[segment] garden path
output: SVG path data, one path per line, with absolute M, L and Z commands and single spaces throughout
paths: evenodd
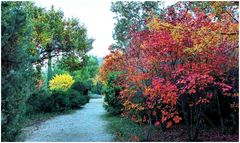
M 65 141 L 69 142 L 73 141 L 77 142 L 106 141 L 112 141 L 113 137 L 113 136 L 106 131 L 106 127 L 107 123 L 101 116 L 105 114 L 105 111 L 103 107 L 103 100 L 102 98 L 98 98 L 96 99 L 90 99 L 90 102 L 83 107 L 82 109 L 78 110 L 72 114 L 58 116 L 44 122 L 39 125 L 31 126 L 24 129 L 25 131 L 26 136 L 25 141 L 28 142 L 40 141 L 43 142 L 49 141 L 53 142 L 57 141 L 60 142 Z

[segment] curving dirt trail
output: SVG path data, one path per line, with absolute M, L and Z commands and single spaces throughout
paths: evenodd
M 103 101 L 102 97 L 97 99 L 91 99 L 90 102 L 81 109 L 76 111 L 75 113 L 67 115 L 62 115 L 51 119 L 44 122 L 39 125 L 32 126 L 24 129 L 27 135 L 25 139 L 25 142 L 32 142 L 36 141 L 41 142 L 45 142 L 49 141 L 54 142 L 56 141 L 61 142 L 65 142 L 63 141 L 70 142 L 74 141 L 77 142 L 87 142 L 96 141 L 101 142 L 112 141 L 113 137 L 113 136 L 106 131 L 106 125 L 107 123 L 101 116 L 105 114 L 105 111 L 102 105 L 103 105 Z

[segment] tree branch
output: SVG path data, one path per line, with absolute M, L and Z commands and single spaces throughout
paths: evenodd
M 234 18 L 232 14 L 227 11 L 225 12 L 233 18 L 233 20 L 234 20 L 238 23 L 240 22 L 235 18 Z

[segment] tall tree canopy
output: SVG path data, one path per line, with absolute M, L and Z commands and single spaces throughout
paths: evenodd
M 145 19 L 148 17 L 151 12 L 158 12 L 160 11 L 159 7 L 163 4 L 160 2 L 152 2 L 148 1 L 144 2 L 131 2 L 127 1 L 125 2 L 121 1 L 117 1 L 119 2 L 112 2 L 111 10 L 116 16 L 114 17 L 116 21 L 113 33 L 113 37 L 116 42 L 112 46 L 113 49 L 117 49 L 121 48 L 124 49 L 128 47 L 129 45 L 129 41 L 131 37 L 129 33 L 131 29 L 142 30 L 146 28 L 147 27 L 143 24 L 145 23 Z
M 87 38 L 86 28 L 80 24 L 78 19 L 74 18 L 64 19 L 64 15 L 62 11 L 58 10 L 57 12 L 53 7 L 48 11 L 44 9 L 36 7 L 35 10 L 33 22 L 34 27 L 33 28 L 34 37 L 33 40 L 36 46 L 34 50 L 39 57 L 36 64 L 43 64 L 46 59 L 48 62 L 48 82 L 52 77 L 52 59 L 58 57 L 63 58 L 62 61 L 67 64 L 71 70 L 77 70 L 83 65 L 86 60 L 86 53 L 92 49 L 92 42 L 95 40 Z

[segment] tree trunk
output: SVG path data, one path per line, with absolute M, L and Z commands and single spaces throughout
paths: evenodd
M 221 129 L 223 133 L 224 131 L 224 125 L 221 111 L 220 103 L 218 95 L 215 89 L 214 94 L 215 96 L 217 101 L 218 111 L 218 112 L 220 119 Z
M 183 118 L 184 116 L 185 123 L 187 127 L 187 132 L 189 141 L 196 141 L 198 136 L 199 130 L 199 120 L 201 113 L 201 107 L 189 107 L 189 104 L 187 102 L 187 98 L 184 96 L 181 97 L 182 105 L 181 103 L 183 114 Z M 198 117 L 196 119 L 198 120 L 194 121 L 194 117 Z M 195 109 L 194 111 L 192 110 Z
M 51 80 L 52 76 L 52 61 L 51 52 L 49 52 L 48 55 L 48 66 L 47 79 L 47 84 L 49 88 L 49 81 Z
M 152 138 L 151 136 L 152 132 L 151 134 L 152 130 L 151 132 L 152 128 L 152 123 L 151 119 L 152 121 L 151 116 L 152 115 L 148 114 L 149 121 L 148 122 L 149 126 L 148 124 L 147 136 L 146 140 L 149 141 L 151 141 L 151 137 Z

